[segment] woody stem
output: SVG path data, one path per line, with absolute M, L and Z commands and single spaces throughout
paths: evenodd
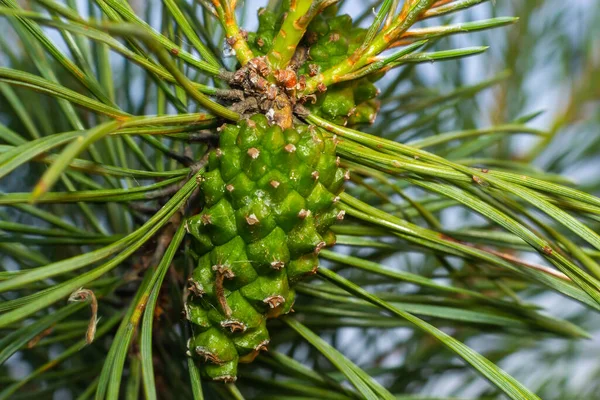
M 272 48 L 267 55 L 267 59 L 271 67 L 275 70 L 284 68 L 288 65 L 294 54 L 298 44 L 303 37 L 309 23 L 318 12 L 322 3 L 321 1 L 313 2 L 313 0 L 300 1 L 296 0 L 292 0 L 288 11 L 280 30 L 274 40 Z
M 213 4 L 226 34 L 226 39 L 235 52 L 236 57 L 241 64 L 244 65 L 255 56 L 252 51 L 248 46 L 245 35 L 238 25 L 235 15 L 235 1 L 212 0 Z

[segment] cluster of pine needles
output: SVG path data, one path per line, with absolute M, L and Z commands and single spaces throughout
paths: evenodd
M 298 284 L 294 313 L 269 321 L 270 347 L 251 364 L 241 365 L 237 383 L 205 382 L 193 360 L 186 356 L 189 327 L 182 316 L 186 282 L 194 266 L 184 220 L 196 212 L 199 180 L 220 125 L 241 118 L 227 103 L 227 76 L 253 57 L 241 20 L 255 14 L 257 2 L 228 0 L 171 0 L 140 2 L 117 0 L 0 0 L 0 247 L 0 399 L 56 398 L 135 399 L 419 399 L 422 393 L 449 393 L 433 383 L 450 375 L 461 383 L 452 390 L 459 396 L 466 387 L 478 398 L 537 399 L 539 393 L 560 395 L 550 375 L 526 386 L 499 367 L 513 355 L 552 338 L 571 344 L 590 337 L 600 306 L 600 216 L 599 179 L 582 188 L 562 175 L 571 165 L 579 166 L 599 155 L 600 138 L 582 135 L 557 149 L 555 144 L 565 130 L 586 125 L 584 111 L 600 98 L 600 63 L 592 57 L 594 29 L 585 30 L 577 49 L 560 33 L 561 19 L 539 28 L 534 23 L 545 3 L 554 4 L 556 15 L 570 16 L 551 0 L 515 5 L 508 16 L 476 17 L 478 10 L 489 16 L 509 7 L 484 0 L 449 0 L 309 1 L 317 11 L 334 5 L 368 30 L 362 51 L 369 56 L 363 69 L 343 71 L 348 79 L 384 71 L 386 76 L 378 82 L 380 110 L 373 124 L 352 127 L 335 124 L 308 110 L 299 117 L 339 138 L 338 156 L 351 177 L 338 203 L 347 217 L 333 227 L 338 243 L 320 252 L 321 265 L 315 276 Z M 554 48 L 576 74 L 548 131 L 531 127 L 540 112 L 523 113 L 528 99 L 524 87 L 537 41 Z M 465 68 L 489 50 L 497 64 L 479 69 L 480 77 L 465 79 Z M 514 369 L 525 380 L 538 366 L 533 363 Z M 463 48 L 457 38 L 466 35 L 481 46 Z M 538 299 L 557 299 L 558 310 L 544 308 Z M 574 317 L 560 317 L 562 305 L 578 309 Z M 600 391 L 596 378 L 582 399 Z M 259 5 L 276 10 L 282 1 L 273 0 Z M 331 85 L 340 77 L 334 74 L 323 77 Z

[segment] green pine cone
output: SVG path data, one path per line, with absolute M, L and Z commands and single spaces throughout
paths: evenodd
M 283 130 L 277 125 L 270 126 L 265 115 L 259 114 L 236 125 L 224 125 L 221 130 L 219 148 L 210 153 L 208 168 L 201 182 L 204 206 L 202 212 L 187 221 L 187 230 L 193 236 L 198 263 L 189 281 L 189 296 L 186 305 L 186 317 L 191 323 L 193 336 L 188 345 L 190 354 L 200 362 L 205 376 L 213 380 L 232 381 L 236 378 L 238 362 L 251 362 L 270 341 L 265 319 L 289 313 L 294 301 L 294 283 L 317 271 L 319 250 L 333 242 L 330 226 L 344 215 L 335 205 L 347 174 L 337 166 L 335 138 L 325 137 L 316 128 L 302 125 L 295 128 Z
M 308 49 L 308 59 L 298 68 L 298 74 L 312 76 L 333 66 L 345 60 L 361 45 L 368 30 L 353 26 L 351 17 L 347 15 L 336 15 L 338 9 L 334 6 L 330 6 L 322 13 L 315 17 L 308 27 L 301 45 Z M 373 123 L 379 109 L 379 104 L 374 98 L 378 95 L 378 90 L 373 83 L 381 76 L 374 75 L 365 77 L 361 79 L 336 84 L 328 87 L 326 92 L 317 94 L 314 104 L 309 102 L 305 105 L 315 114 L 341 125 L 350 125 L 369 124 Z M 282 15 L 266 9 L 260 9 L 258 13 L 259 25 L 257 32 L 248 34 L 248 44 L 256 55 L 265 55 L 272 48 L 273 40 L 280 28 L 283 19 Z

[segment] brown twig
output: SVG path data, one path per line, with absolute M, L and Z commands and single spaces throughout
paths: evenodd
M 27 344 L 27 348 L 30 349 L 36 346 L 39 341 L 43 338 L 47 336 L 53 331 L 54 327 L 52 326 L 51 326 L 40 333 L 30 340 Z
M 98 312 L 98 303 L 95 295 L 93 291 L 88 289 L 80 288 L 74 292 L 70 295 L 68 301 L 71 302 L 90 301 L 92 315 L 90 319 L 86 333 L 86 343 L 91 344 L 94 340 L 98 318 L 97 316 Z
M 518 258 L 505 253 L 494 250 L 487 248 L 482 249 L 487 252 L 495 255 L 508 261 L 510 261 L 525 267 L 535 269 L 569 282 L 572 280 L 567 276 L 561 272 L 545 266 L 525 261 Z

